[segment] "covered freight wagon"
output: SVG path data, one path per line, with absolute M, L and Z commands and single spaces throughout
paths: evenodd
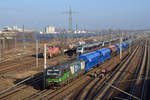
M 129 49 L 129 43 L 126 41 L 122 43 L 122 45 L 123 51 L 127 49 L 128 47 Z
M 100 64 L 101 64 L 105 61 L 110 58 L 111 52 L 109 48 L 102 48 L 102 49 L 95 51 L 100 54 Z
M 91 52 L 89 53 L 88 53 L 78 56 L 78 59 L 85 61 L 85 70 L 87 73 L 89 69 L 99 64 L 100 64 L 100 59 L 99 61 L 100 57 L 100 53 L 96 52 Z
M 128 42 L 130 46 L 130 44 L 133 45 L 133 40 L 128 40 L 127 42 Z
M 119 44 L 115 44 L 115 45 L 117 49 L 117 52 L 119 55 L 120 51 L 120 42 Z M 126 47 L 126 46 L 123 42 L 122 44 L 122 51 L 124 51 Z

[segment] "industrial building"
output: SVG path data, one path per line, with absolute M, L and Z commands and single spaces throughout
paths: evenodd
M 47 25 L 49 26 L 46 26 L 45 31 L 47 34 L 50 33 L 57 33 L 55 31 L 55 27 L 51 26 Z

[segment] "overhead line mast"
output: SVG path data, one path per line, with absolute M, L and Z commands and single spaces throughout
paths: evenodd
M 70 7 L 68 12 L 64 12 L 67 14 L 69 14 L 69 27 L 68 32 L 70 35 L 69 36 L 71 42 L 71 40 L 73 31 L 72 24 L 72 14 L 77 12 L 73 12 L 71 8 L 72 7 Z
M 68 11 L 69 15 L 69 33 L 72 33 L 72 12 L 73 14 L 71 7 L 69 9 L 69 13 Z

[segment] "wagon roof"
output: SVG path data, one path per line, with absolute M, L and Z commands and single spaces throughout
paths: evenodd
M 89 53 L 78 56 L 78 59 L 81 59 L 85 61 L 89 61 L 95 58 L 100 56 L 100 54 L 96 52 L 92 52 L 90 53 Z
M 108 48 L 103 48 L 96 51 L 96 52 L 104 54 L 109 53 L 110 53 L 110 49 Z

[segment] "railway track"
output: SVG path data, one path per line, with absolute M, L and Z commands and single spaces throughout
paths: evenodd
M 142 50 L 144 52 L 139 53 L 139 60 L 137 60 L 138 62 L 135 67 L 136 67 L 132 72 L 131 74 L 133 75 L 129 75 L 125 74 L 124 77 L 128 77 L 128 78 L 124 78 L 123 80 L 123 78 L 118 82 L 117 83 L 117 87 L 121 88 L 123 90 L 127 93 L 129 93 L 130 96 L 128 96 L 124 93 L 120 93 L 117 91 L 112 91 L 109 93 L 111 96 L 112 97 L 108 96 L 106 97 L 113 99 L 111 100 L 121 99 L 125 99 L 132 100 L 133 98 L 132 96 L 138 97 L 135 99 L 146 100 L 147 88 L 146 89 L 148 83 L 147 82 L 149 70 L 149 62 L 147 60 L 149 59 L 149 55 L 148 51 L 149 52 L 147 47 L 147 43 L 145 43 L 146 45 L 143 45 Z M 137 84 L 137 82 L 140 82 L 140 84 Z M 123 84 L 118 84 L 118 83 L 122 83 Z M 129 78 L 130 76 L 132 78 Z M 133 66 L 136 64 L 132 65 Z M 132 70 L 131 68 L 130 70 Z
M 72 87 L 74 87 L 74 85 L 76 84 L 76 88 L 80 86 L 82 87 L 85 86 L 86 84 L 92 84 L 92 83 L 90 83 L 90 81 L 95 80 L 95 82 L 99 82 L 99 78 L 97 78 L 97 80 L 96 80 L 86 75 L 81 78 L 85 80 L 82 80 L 82 82 L 81 82 L 81 80 L 77 80 L 77 81 L 71 83 L 71 84 L 69 84 L 62 88 L 59 89 L 58 90 L 43 90 L 43 91 L 38 91 L 39 92 L 33 93 L 33 94 L 24 98 L 24 100 L 31 100 L 32 99 L 38 100 L 38 99 L 51 99 L 55 97 L 58 95 L 62 94 L 65 90 L 68 90 L 68 94 L 70 91 L 73 91 L 73 88 Z M 11 95 L 9 96 L 10 95 L 6 96 L 6 98 L 10 98 L 11 97 Z M 91 72 L 91 73 L 99 69 L 97 68 Z M 23 88 L 21 89 L 21 88 L 19 89 L 20 91 L 23 90 Z M 17 95 L 18 92 L 15 93 L 14 95 Z M 87 81 L 90 80 L 89 83 Z M 80 84 L 76 84 L 76 83 L 80 83 Z M 86 76 L 86 79 L 84 79 L 85 77 Z M 93 84 L 95 83 L 93 82 Z M 82 85 L 81 83 L 83 83 Z M 21 86 L 22 87 L 22 86 Z M 69 89 L 69 90 L 68 89 Z
M 137 52 L 138 56 L 137 54 L 135 58 L 134 56 L 134 60 L 133 58 L 131 65 L 130 63 L 129 65 L 125 71 L 123 71 L 119 79 L 116 81 L 115 82 L 113 85 L 119 88 L 120 89 L 121 89 L 127 92 L 128 93 L 129 93 L 128 90 L 125 90 L 126 88 L 125 89 L 126 85 L 129 89 L 130 85 L 130 80 L 129 82 L 127 81 L 132 79 L 132 75 L 133 76 L 138 72 L 134 72 L 136 69 L 137 71 L 138 65 L 139 67 L 143 56 L 143 53 L 145 52 L 142 52 L 143 50 L 141 46 L 140 47 L 138 53 Z M 112 88 L 110 92 L 108 93 L 107 98 L 104 99 L 108 99 L 111 98 L 112 100 L 115 99 L 122 98 L 126 98 L 127 96 L 127 94 L 123 93 L 119 93 L 121 92 Z M 121 94 L 118 98 L 117 94 Z
M 32 56 L 28 54 L 23 54 L 19 53 L 14 56 L 8 54 L 8 56 L 3 58 L 0 62 L 0 64 L 3 63 L 7 62 L 6 63 L 8 62 L 6 61 L 14 61 L 14 60 L 23 58 L 28 56 Z
M 71 96 L 71 99 L 73 99 L 72 96 L 73 95 L 75 95 L 73 93 L 79 88 L 82 90 L 85 88 L 87 87 L 85 86 L 88 86 L 90 84 L 94 84 L 94 82 L 92 83 L 90 82 L 94 81 L 99 82 L 100 79 L 95 80 L 95 78 L 91 77 L 89 78 L 91 79 L 87 79 L 87 76 L 84 76 L 84 78 L 82 78 L 77 82 L 75 82 L 76 86 L 74 85 L 75 86 L 70 86 L 67 88 L 59 92 L 58 91 L 54 92 L 54 96 L 52 92 L 52 94 L 50 93 L 51 94 L 46 94 L 46 96 L 44 92 L 43 96 L 44 94 L 45 96 L 45 98 L 40 98 L 42 97 L 36 98 L 35 99 L 35 100 L 39 100 L 40 99 L 44 100 L 49 99 L 55 99 L 53 100 L 63 99 L 59 97 L 63 97 L 67 94 L 69 94 L 69 99 Z M 96 67 L 94 72 L 100 69 L 97 68 Z M 110 63 L 114 63 L 114 59 L 113 61 Z M 106 65 L 108 66 L 112 65 L 110 64 Z M 84 82 L 81 82 L 81 80 L 84 80 Z M 83 91 L 77 91 L 79 92 L 77 93 L 81 92 Z M 77 98 L 78 97 L 74 96 L 73 97 Z M 103 81 L 102 79 L 101 82 Z M 79 83 L 81 84 L 78 84 Z M 80 95 L 79 96 L 80 98 Z
M 35 66 L 35 59 L 31 58 L 26 58 L 23 60 L 19 60 L 13 63 L 9 63 L 6 65 L 2 65 L 1 69 L 0 70 L 0 74 L 4 74 L 8 72 L 15 71 L 17 67 L 17 69 L 21 69 L 24 68 L 22 69 L 27 68 L 31 68 L 31 66 Z M 39 60 L 39 65 L 40 67 L 43 63 L 42 64 L 43 60 Z M 23 61 L 26 60 L 28 61 Z
M 88 84 L 85 84 L 82 88 L 81 87 L 79 91 L 76 91 L 78 92 L 74 94 L 73 97 L 74 100 L 91 100 L 92 99 L 94 94 L 95 94 L 95 90 L 96 92 L 97 90 L 100 86 L 100 84 L 101 84 L 105 81 L 106 81 L 109 75 L 110 78 L 111 73 L 107 73 L 109 74 L 106 74 L 106 76 L 102 78 L 102 79 L 98 77 L 96 78 L 95 78 L 89 82 L 86 83 Z M 113 68 L 117 71 L 119 66 L 118 64 L 116 67 Z M 128 58 L 129 56 L 129 55 L 125 57 L 124 60 Z M 106 68 L 109 67 L 108 65 Z
M 41 99 L 48 99 L 46 98 L 51 99 L 57 97 L 57 95 L 61 95 L 64 91 L 67 91 L 69 95 L 70 92 L 68 91 L 74 91 L 74 88 L 76 88 L 84 86 L 84 85 L 88 83 L 85 82 L 89 81 L 89 82 L 94 79 L 88 75 L 91 74 L 98 70 L 100 70 L 100 68 L 94 68 L 96 69 L 92 69 L 89 73 L 85 74 L 82 76 L 80 76 L 80 79 L 78 79 L 66 85 L 65 87 L 59 88 L 56 90 L 44 90 L 38 93 L 39 94 L 34 94 L 30 96 L 25 98 L 25 100 L 29 100 L 34 99 L 36 100 Z M 101 66 L 109 66 L 114 62 L 112 59 L 111 63 L 106 63 L 108 64 L 105 63 Z M 77 84 L 78 83 L 80 84 Z
M 145 99 L 144 100 L 147 98 L 144 99 L 144 98 L 145 92 L 144 94 L 145 90 L 146 84 L 145 86 L 146 82 L 147 78 L 148 78 L 149 68 L 149 64 L 148 60 L 149 58 L 149 54 L 147 42 L 146 41 L 145 47 L 144 45 L 145 51 L 143 55 L 143 58 L 139 67 L 137 71 L 137 74 L 135 76 L 136 81 L 135 79 L 132 83 L 132 89 L 131 87 L 130 92 L 133 96 L 134 95 L 138 97 L 142 100 Z M 129 97 L 129 100 L 133 99 L 130 97 Z
M 30 87 L 28 86 L 33 86 L 39 83 L 42 83 L 42 76 L 43 78 L 42 74 L 41 72 L 41 74 L 34 76 L 29 77 L 29 80 L 27 77 L 28 80 L 25 79 L 25 82 L 20 83 L 16 83 L 19 84 L 13 87 L 8 90 L 8 89 L 1 91 L 0 92 L 0 100 L 8 100 L 12 98 L 20 93 L 28 92 Z M 30 94 L 32 92 L 29 92 L 29 96 Z M 40 92 L 40 90 L 37 91 Z
M 92 99 L 103 100 L 104 100 L 104 99 L 111 89 L 111 86 L 118 80 L 122 73 L 127 67 L 133 58 L 136 53 L 137 53 L 138 47 L 134 50 L 134 51 L 129 57 L 129 58 L 123 60 L 119 66 L 112 74 L 112 75 L 107 78 L 108 79 L 104 81 L 102 85 L 101 83 L 101 86 L 97 89 L 98 90 L 94 92 L 96 93 L 92 96 Z

